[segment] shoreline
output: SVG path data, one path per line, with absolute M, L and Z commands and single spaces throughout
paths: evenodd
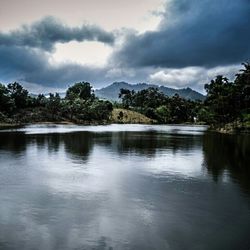
M 250 134 L 250 124 L 248 123 L 241 122 L 237 122 L 235 123 L 230 123 L 219 125 L 210 125 L 209 127 L 209 131 L 225 134 Z
M 20 123 L 13 124 L 9 123 L 0 123 L 0 130 L 10 128 L 17 128 L 29 125 L 68 125 L 85 126 L 89 126 L 108 125 L 116 124 L 119 125 L 127 125 L 131 124 L 138 125 L 156 125 L 175 126 L 207 126 L 209 130 L 209 126 L 204 124 L 190 123 L 183 123 L 175 124 L 167 123 L 169 124 L 159 123 L 140 123 L 122 122 L 124 123 L 112 121 L 108 122 L 99 122 L 101 123 L 96 122 L 94 123 L 90 122 L 80 123 L 76 123 L 69 121 L 57 121 L 53 122 L 49 121 L 45 121 L 44 122 L 40 122 Z
M 208 125 L 204 124 L 192 123 L 169 124 L 157 123 L 140 123 L 122 122 L 124 123 L 114 121 L 106 122 L 108 121 L 102 122 L 91 122 L 77 123 L 70 121 L 42 121 L 44 122 L 40 122 L 18 123 L 0 123 L 0 130 L 11 128 L 17 128 L 29 125 L 68 125 L 89 126 L 107 125 L 116 124 L 121 124 L 119 125 L 126 124 L 130 124 L 151 125 L 157 125 L 178 126 L 207 126 L 208 130 L 209 131 L 224 134 L 250 134 L 250 128 L 249 124 L 238 124 L 236 125 L 231 123 L 220 126 Z
M 89 122 L 81 123 L 76 123 L 69 121 L 40 121 L 42 122 L 37 122 L 19 123 L 0 123 L 0 129 L 7 128 L 12 128 L 25 126 L 30 125 L 64 125 L 79 125 L 84 126 L 93 125 L 99 125 L 112 124 L 110 123 L 105 122 L 107 123 L 102 122 L 98 123 Z

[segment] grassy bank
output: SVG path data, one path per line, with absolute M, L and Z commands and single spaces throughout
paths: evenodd
M 157 121 L 149 118 L 142 114 L 137 112 L 125 109 L 119 108 L 115 108 L 112 112 L 109 120 L 92 121 L 82 120 L 76 120 L 72 121 L 64 119 L 61 117 L 55 117 L 55 119 L 47 119 L 42 109 L 31 110 L 27 110 L 20 112 L 20 114 L 13 119 L 9 119 L 5 121 L 0 122 L 0 129 L 3 129 L 19 127 L 23 125 L 30 124 L 57 124 L 70 125 L 74 124 L 83 125 L 105 125 L 113 123 L 124 124 L 157 124 Z M 221 133 L 229 134 L 238 133 L 243 133 L 250 134 L 250 121 L 244 122 L 240 122 L 238 121 L 233 123 L 210 125 L 209 130 Z M 192 123 L 184 123 L 187 125 L 195 125 Z M 199 124 L 203 126 L 203 123 Z
M 250 134 L 250 123 L 249 121 L 247 122 L 237 122 L 229 123 L 225 124 L 215 125 L 210 126 L 210 130 L 213 131 L 215 131 L 221 133 L 230 134 L 239 133 L 243 133 Z
M 156 121 L 145 116 L 144 115 L 134 111 L 123 109 L 117 109 L 113 109 L 113 110 L 109 121 L 80 121 L 74 120 L 76 121 L 71 121 L 63 119 L 59 119 L 62 117 L 58 117 L 57 116 L 55 120 L 48 119 L 44 119 L 45 116 L 42 113 L 41 115 L 38 109 L 37 112 L 27 112 L 27 111 L 22 113 L 22 117 L 18 117 L 16 120 L 12 120 L 5 122 L 0 123 L 0 128 L 5 128 L 14 127 L 27 124 L 63 124 L 67 125 L 68 124 L 91 125 L 107 124 L 111 123 L 130 124 L 151 124 L 156 123 Z M 18 120 L 20 122 L 15 122 Z
M 111 120 L 112 123 L 137 124 L 152 124 L 156 123 L 156 121 L 147 117 L 144 115 L 140 113 L 134 111 L 118 108 L 114 109 L 113 109 L 112 113 Z

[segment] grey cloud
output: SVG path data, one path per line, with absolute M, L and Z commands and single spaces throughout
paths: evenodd
M 58 87 L 62 88 L 68 86 L 68 84 L 78 81 L 84 80 L 87 81 L 98 81 L 106 73 L 105 69 L 101 68 L 90 67 L 72 63 L 56 64 L 50 63 L 50 59 L 49 54 L 41 50 L 26 48 L 15 46 L 10 47 L 4 46 L 0 46 L 0 79 L 5 82 L 12 80 L 22 81 L 39 84 L 50 87 Z
M 134 67 L 142 67 L 146 66 L 159 67 L 170 67 L 174 68 L 192 66 L 214 67 L 220 65 L 227 65 L 241 62 L 250 59 L 250 0 L 244 0 L 233 1 L 223 0 L 179 0 L 177 1 L 171 0 L 166 2 L 166 9 L 157 31 L 149 32 L 139 35 L 131 35 L 120 49 L 114 53 L 112 60 L 117 64 Z
M 101 87 L 114 81 L 147 82 L 182 87 L 189 86 L 197 90 L 202 90 L 204 83 L 214 77 L 214 72 L 224 73 L 235 72 L 232 65 L 250 58 L 250 0 L 229 1 L 223 0 L 219 1 L 211 0 L 179 0 L 168 2 L 162 21 L 157 31 L 139 34 L 132 30 L 119 30 L 115 35 L 95 26 L 69 27 L 64 25 L 52 18 L 46 18 L 41 21 L 9 33 L 0 33 L 0 81 L 7 82 L 17 80 L 21 82 L 33 83 L 50 88 L 64 88 L 77 81 L 88 81 L 94 84 L 94 87 Z M 118 50 L 115 46 L 115 51 L 107 65 L 103 67 L 96 67 L 69 63 L 59 64 L 50 62 L 51 51 L 56 42 L 66 42 L 74 40 L 96 40 L 112 44 L 116 38 L 126 41 Z M 227 67 L 216 68 L 223 65 L 230 65 Z
M 190 87 L 201 92 L 204 92 L 204 84 L 209 82 L 218 75 L 223 75 L 227 77 L 231 80 L 235 79 L 235 75 L 239 70 L 241 68 L 240 65 L 229 65 L 227 66 L 220 66 L 207 69 L 203 67 L 195 67 L 175 68 L 159 69 L 150 74 L 148 80 L 150 83 L 164 85 L 170 87 L 177 88 Z
M 80 27 L 70 27 L 62 23 L 58 20 L 52 17 L 47 17 L 37 22 L 36 22 L 29 26 L 25 25 L 19 29 L 6 33 L 0 33 L 0 45 L 11 46 L 23 46 L 35 48 L 40 48 L 47 51 L 51 51 L 57 42 L 64 43 L 72 41 L 86 41 L 84 40 L 93 41 L 98 41 L 109 44 L 113 44 L 115 39 L 114 34 L 110 32 L 107 32 L 99 27 L 94 25 L 89 25 L 85 24 Z
M 138 70 L 123 68 L 121 69 L 113 65 L 98 67 L 83 65 L 75 63 L 56 63 L 51 62 L 50 54 L 40 49 L 33 49 L 25 47 L 13 46 L 6 46 L 0 45 L 0 81 L 7 83 L 13 81 L 18 81 L 21 83 L 26 83 L 25 86 L 31 86 L 31 89 L 42 89 L 64 89 L 74 82 L 81 81 L 89 81 L 96 88 L 109 84 L 114 81 L 120 81 L 125 80 L 131 82 L 138 82 L 143 80 L 152 70 L 144 68 Z M 42 88 L 38 86 L 44 86 Z
M 74 82 L 84 80 L 86 81 L 97 82 L 102 79 L 106 72 L 105 68 L 85 66 L 75 63 L 51 63 L 51 52 L 57 42 L 65 43 L 73 40 L 80 41 L 88 40 L 91 41 L 99 41 L 105 43 L 112 44 L 115 38 L 114 34 L 107 32 L 96 26 L 84 25 L 81 27 L 69 27 L 61 23 L 54 18 L 48 17 L 29 26 L 24 26 L 17 30 L 7 33 L 0 33 L 0 80 L 6 82 L 17 80 L 21 82 L 33 83 L 54 88 L 64 88 Z
M 15 45 L 14 41 L 7 45 L 0 44 L 0 81 L 7 83 L 13 81 L 18 81 L 25 84 L 27 86 L 31 86 L 33 90 L 37 85 L 37 89 L 62 89 L 75 82 L 80 81 L 88 81 L 95 85 L 93 87 L 101 87 L 114 81 L 121 81 L 123 80 L 137 82 L 144 78 L 148 74 L 148 69 L 144 69 L 137 70 L 124 68 L 120 68 L 116 65 L 111 64 L 101 67 L 97 67 L 66 62 L 64 63 L 59 63 L 51 61 L 51 53 L 46 51 L 42 48 L 33 48 L 30 46 L 23 46 Z M 44 86 L 44 88 L 38 87 L 40 86 Z
M 232 79 L 240 67 L 240 65 L 232 65 L 221 67 L 222 66 L 211 68 L 197 67 L 175 68 L 176 69 L 166 68 L 142 67 L 138 68 L 120 67 L 112 65 L 101 67 L 86 66 L 72 63 L 56 64 L 51 63 L 49 53 L 46 53 L 42 50 L 26 48 L 15 46 L 10 47 L 4 46 L 0 46 L 0 80 L 6 83 L 17 80 L 22 83 L 35 93 L 41 90 L 48 91 L 52 91 L 56 89 L 64 89 L 73 83 L 79 81 L 88 81 L 92 83 L 95 88 L 102 87 L 115 81 L 126 81 L 130 83 L 146 82 L 158 85 L 163 85 L 177 88 L 190 87 L 199 91 L 203 91 L 203 85 L 219 74 L 225 75 Z

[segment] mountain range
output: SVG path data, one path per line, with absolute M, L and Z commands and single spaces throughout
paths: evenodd
M 115 82 L 105 87 L 100 89 L 96 89 L 95 91 L 95 95 L 100 98 L 115 101 L 119 101 L 119 100 L 118 96 L 121 88 L 126 89 L 133 90 L 137 92 L 147 88 L 152 87 L 157 88 L 166 95 L 171 97 L 172 96 L 176 94 L 177 94 L 181 97 L 192 100 L 204 100 L 205 96 L 198 92 L 188 87 L 187 88 L 177 89 L 167 87 L 163 86 L 159 86 L 145 83 L 131 84 L 124 82 Z

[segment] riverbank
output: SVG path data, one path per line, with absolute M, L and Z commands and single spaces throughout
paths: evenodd
M 0 122 L 0 127 L 1 129 L 13 127 L 17 127 L 28 124 L 61 124 L 68 125 L 66 124 L 73 125 L 71 124 L 80 125 L 102 125 L 114 123 L 125 124 L 152 124 L 156 123 L 156 121 L 145 116 L 144 115 L 134 111 L 124 109 L 120 109 L 116 108 L 118 109 L 113 109 L 109 120 L 92 121 L 72 120 L 74 121 L 64 119 L 59 117 L 53 120 L 48 120 L 44 119 L 44 115 L 39 115 L 39 111 L 35 115 L 31 113 L 25 114 L 27 113 L 23 113 L 23 117 L 19 119 L 9 119 L 6 121 Z
M 140 113 L 130 110 L 119 108 L 115 108 L 117 109 L 113 109 L 112 113 L 111 120 L 112 123 L 127 124 L 155 124 L 158 122 L 155 120 L 151 119 Z
M 108 122 L 88 122 L 86 121 L 81 123 L 77 123 L 69 121 L 43 121 L 39 122 L 21 123 L 0 123 L 0 129 L 17 128 L 23 126 L 32 124 L 51 125 L 55 124 L 62 125 L 98 125 L 119 124 L 158 124 L 154 120 L 140 116 L 136 118 L 134 116 L 135 114 L 131 111 L 133 113 L 127 112 L 125 112 L 124 115 L 125 117 L 122 119 L 117 117 L 117 113 L 119 115 L 121 111 L 122 110 L 117 109 L 112 115 L 112 119 Z M 228 134 L 250 134 L 250 124 L 248 123 L 243 123 L 235 125 L 231 123 L 229 124 L 218 126 L 208 126 L 208 130 L 211 131 L 219 133 Z M 177 124 L 180 125 L 200 125 L 202 124 L 193 123 L 190 123 L 186 124 Z M 172 124 L 161 124 L 164 125 L 174 125 Z
M 52 124 L 61 125 L 95 125 L 107 125 L 111 123 L 109 122 L 91 122 L 89 121 L 78 123 L 73 122 L 69 121 L 43 121 L 39 122 L 35 122 L 19 123 L 0 123 L 0 129 L 12 128 L 16 128 L 21 127 L 27 125 L 33 125 L 37 124 L 46 125 L 54 125 Z
M 209 128 L 210 131 L 213 131 L 226 134 L 232 134 L 239 133 L 250 134 L 250 122 L 232 122 L 234 123 L 230 123 L 218 125 L 211 125 Z
M 27 121 L 29 120 L 24 118 L 25 122 L 17 122 L 9 120 L 8 122 L 0 122 L 0 129 L 13 128 L 23 126 L 29 124 L 50 124 L 73 125 L 97 125 L 120 124 L 160 124 L 155 120 L 151 119 L 140 113 L 125 109 L 117 108 L 112 111 L 111 115 L 110 120 L 94 121 L 72 121 L 63 119 L 61 120 L 59 119 L 48 121 L 42 119 L 34 120 Z M 239 133 L 250 134 L 250 122 L 236 122 L 232 123 L 224 124 L 209 125 L 208 130 L 220 133 L 229 134 L 234 134 Z M 186 123 L 183 125 L 203 125 L 205 124 L 190 123 Z
M 11 123 L 0 123 L 0 129 L 11 128 L 13 128 L 21 126 L 21 124 L 19 124 L 13 123 L 15 124 Z

